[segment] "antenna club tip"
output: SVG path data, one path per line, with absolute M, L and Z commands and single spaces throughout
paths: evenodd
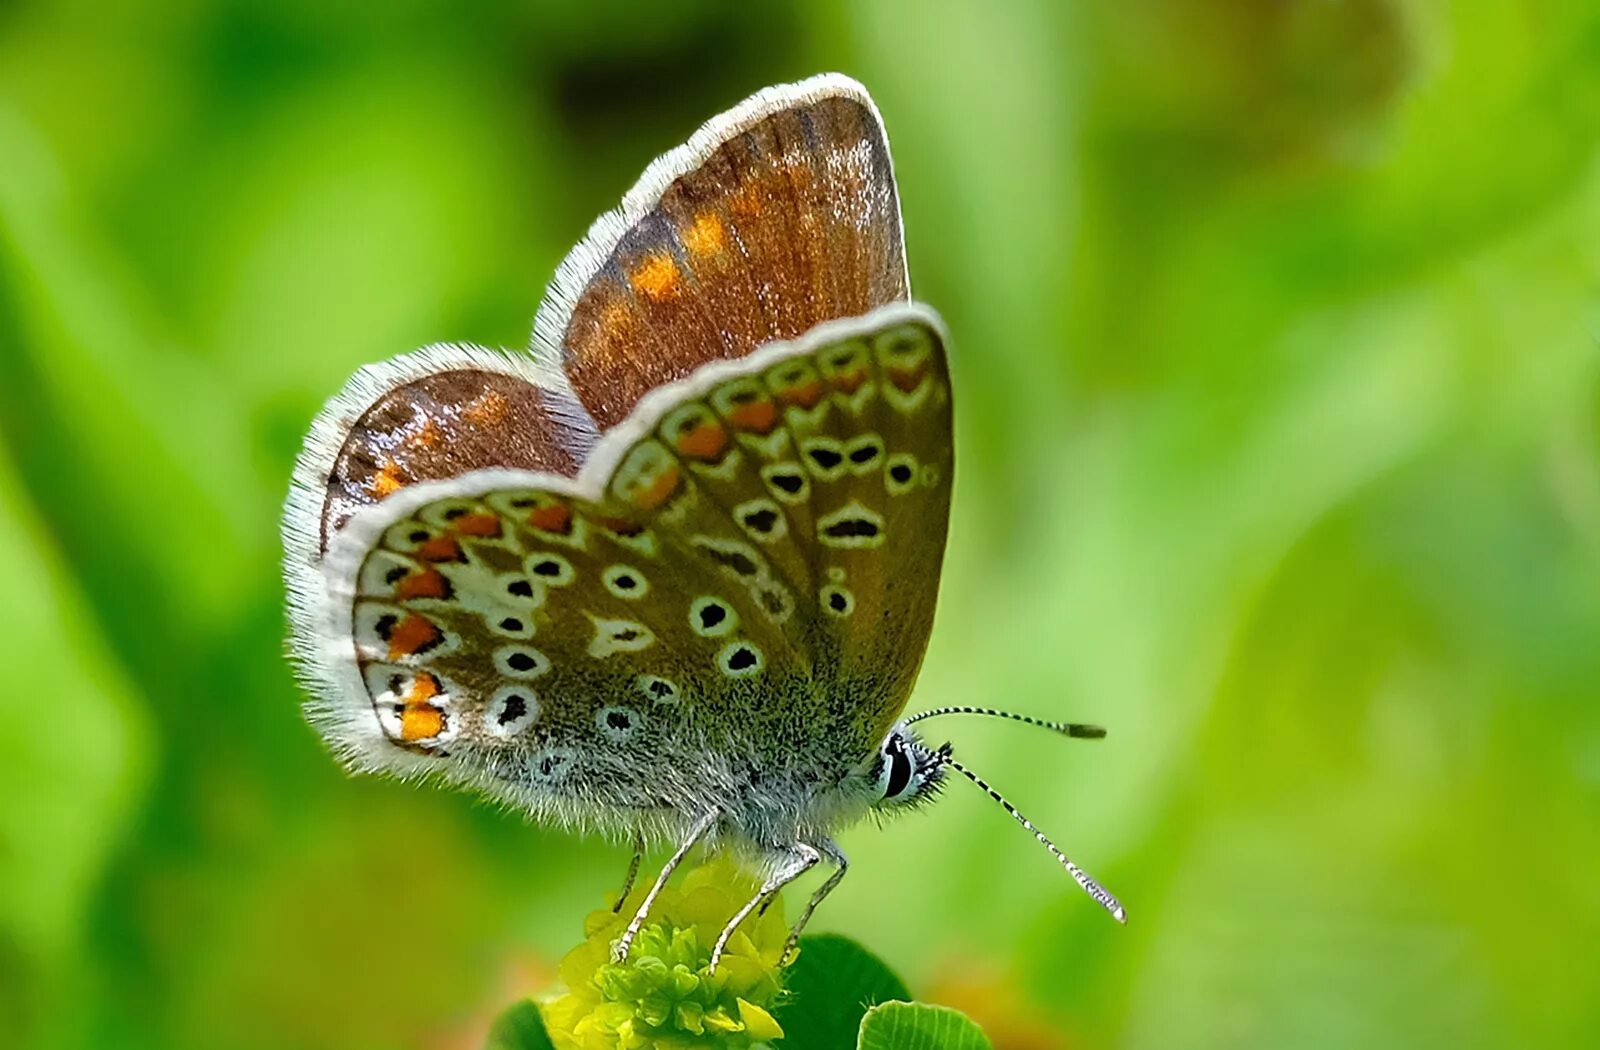
M 1102 726 L 1086 724 L 1071 724 L 1068 728 L 1067 736 L 1083 739 L 1104 739 L 1107 735 L 1107 730 Z
M 1127 914 L 1125 909 L 1120 905 L 1110 912 L 1116 921 L 1123 925 L 1127 925 Z

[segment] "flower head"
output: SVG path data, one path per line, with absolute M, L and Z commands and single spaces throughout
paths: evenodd
M 609 954 L 645 895 L 640 886 L 615 912 L 609 908 L 591 913 L 585 923 L 586 939 L 562 960 L 560 974 L 569 991 L 542 1006 L 547 1031 L 559 1050 L 743 1050 L 780 1037 L 783 1032 L 768 1010 L 782 998 L 781 976 L 787 927 L 778 901 L 761 916 L 751 915 L 731 937 L 715 973 L 708 971 L 711 949 L 726 922 L 757 890 L 757 884 L 724 859 L 690 871 L 678 888 L 668 887 L 658 896 L 624 963 L 613 964 Z

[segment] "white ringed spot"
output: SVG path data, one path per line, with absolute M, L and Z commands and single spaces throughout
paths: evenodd
M 816 526 L 816 534 L 819 542 L 826 546 L 837 548 L 874 548 L 882 545 L 885 538 L 884 518 L 858 501 L 853 501 L 841 508 L 818 519 Z
M 596 713 L 595 724 L 608 739 L 615 743 L 623 743 L 632 738 L 643 725 L 644 719 L 641 714 L 630 708 L 612 705 L 602 708 Z
M 731 604 L 720 597 L 704 595 L 694 599 L 689 608 L 688 621 L 691 628 L 698 636 L 712 638 L 724 636 L 736 629 L 739 624 L 739 616 Z
M 717 665 L 724 675 L 733 678 L 745 678 L 760 674 L 764 668 L 764 655 L 759 647 L 747 640 L 735 640 L 726 644 L 717 654 Z
M 590 618 L 595 628 L 595 634 L 588 647 L 588 655 L 597 659 L 602 659 L 620 652 L 637 652 L 652 646 L 656 639 L 652 631 L 644 625 L 634 621 L 596 617 L 591 614 Z
M 602 581 L 607 590 L 615 597 L 630 601 L 639 599 L 649 592 L 650 586 L 646 577 L 636 569 L 626 564 L 614 564 L 605 569 L 602 574 Z
M 869 433 L 850 440 L 845 447 L 845 455 L 849 470 L 855 475 L 860 476 L 867 474 L 878 467 L 882 461 L 885 450 L 884 440 L 877 434 Z
M 653 703 L 669 705 L 678 703 L 681 699 L 681 692 L 678 686 L 670 680 L 659 676 L 648 674 L 639 674 L 635 680 L 635 688 Z
M 508 602 L 519 605 L 526 604 L 536 609 L 543 605 L 547 593 L 543 583 L 522 574 L 506 574 L 498 578 L 497 582 L 500 590 Z
M 501 687 L 494 692 L 483 714 L 483 729 L 496 739 L 506 739 L 519 734 L 538 720 L 542 710 L 537 693 L 523 686 L 510 685 Z
M 535 625 L 532 616 L 522 611 L 508 608 L 501 608 L 485 614 L 485 620 L 491 632 L 500 636 L 525 640 L 534 637 Z
M 750 500 L 737 505 L 733 510 L 733 517 L 747 533 L 760 543 L 775 543 L 789 534 L 787 518 L 775 502 L 765 498 Z
M 901 452 L 890 455 L 887 460 L 884 475 L 885 488 L 889 494 L 897 496 L 912 491 L 916 486 L 919 474 L 917 458 L 909 453 Z
M 836 584 L 823 585 L 819 592 L 819 605 L 829 615 L 841 618 L 851 615 L 855 608 L 855 599 L 852 592 L 846 588 Z
M 529 757 L 527 767 L 530 778 L 536 782 L 551 785 L 563 783 L 572 773 L 576 764 L 576 753 L 573 748 L 562 746 L 550 746 L 542 749 Z
M 803 504 L 810 498 L 810 479 L 799 463 L 792 461 L 783 461 L 763 466 L 760 471 L 761 477 L 774 497 L 781 502 L 791 504 Z
M 566 586 L 574 581 L 576 574 L 571 564 L 564 556 L 551 552 L 545 551 L 529 554 L 524 563 L 526 571 L 530 578 L 546 586 Z
M 834 439 L 823 437 L 813 437 L 804 440 L 801 444 L 803 461 L 810 472 L 821 481 L 835 481 L 844 474 L 847 466 L 844 444 Z
M 512 645 L 498 648 L 494 653 L 494 663 L 497 671 L 504 676 L 521 679 L 534 679 L 548 673 L 552 665 L 548 657 L 537 649 L 527 646 Z

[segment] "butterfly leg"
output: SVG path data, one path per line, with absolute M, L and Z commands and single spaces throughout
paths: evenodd
M 612 951 L 612 961 L 619 964 L 625 961 L 629 950 L 657 897 L 674 871 L 683 861 L 696 844 L 703 838 L 721 816 L 721 810 L 711 809 L 698 821 L 663 868 L 624 932 Z
M 815 910 L 843 879 L 849 867 L 848 860 L 833 839 L 824 839 L 817 845 L 822 853 L 835 863 L 836 869 L 811 896 L 791 930 L 785 949 L 783 958 L 787 960 L 797 947 L 800 936 Z
M 710 959 L 710 970 L 714 972 L 730 937 L 743 920 L 756 908 L 771 900 L 783 887 L 803 874 L 820 861 L 821 855 L 814 847 L 801 843 L 797 843 L 782 850 L 778 855 L 780 859 L 778 865 L 754 897 L 747 901 L 725 926 L 718 938 Z
M 613 913 L 619 913 L 632 890 L 641 864 L 644 852 L 644 845 L 642 839 L 635 837 L 634 851 L 627 870 L 624 881 L 616 902 L 612 909 Z

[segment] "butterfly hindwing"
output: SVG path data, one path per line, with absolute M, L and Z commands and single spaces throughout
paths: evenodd
M 440 344 L 359 371 L 316 420 L 296 470 L 286 530 L 290 548 L 305 547 L 304 558 L 321 558 L 333 534 L 357 511 L 417 482 L 447 478 L 480 468 L 509 467 L 575 475 L 597 435 L 559 372 L 542 371 L 523 355 L 510 355 L 476 346 Z
M 558 793 L 568 772 L 595 762 L 644 768 L 690 736 L 712 749 L 829 747 L 850 758 L 873 749 L 904 703 L 928 637 L 948 514 L 951 454 L 948 380 L 938 322 L 924 308 L 897 305 L 702 370 L 686 381 L 648 395 L 630 418 L 605 437 L 577 480 L 539 472 L 494 470 L 422 485 L 356 515 L 328 558 L 328 594 L 345 597 L 330 622 L 349 624 L 347 668 L 335 676 L 360 691 L 327 699 L 345 710 L 330 725 L 348 725 L 360 707 L 389 745 L 475 775 Z M 581 779 L 589 794 L 617 785 L 619 805 L 634 787 L 592 775 Z

